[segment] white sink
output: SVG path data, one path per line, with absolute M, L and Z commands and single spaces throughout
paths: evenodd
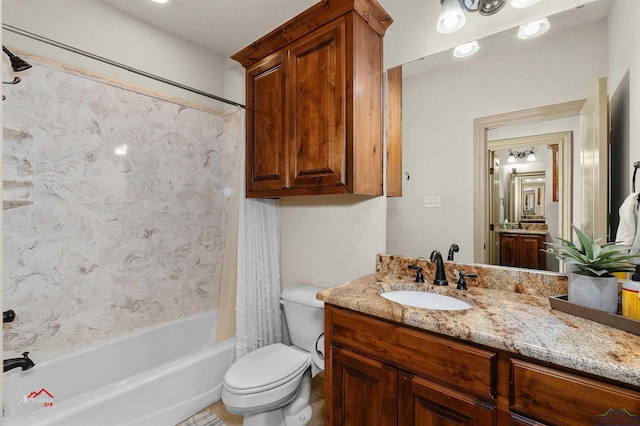
M 426 309 L 439 310 L 464 310 L 472 307 L 473 306 L 459 299 L 452 297 L 439 294 L 420 291 L 402 290 L 392 291 L 380 293 L 381 296 L 389 300 L 402 304 Z

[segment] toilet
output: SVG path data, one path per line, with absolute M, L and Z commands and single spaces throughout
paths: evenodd
M 286 289 L 282 292 L 280 302 L 283 307 L 292 346 L 276 343 L 257 349 L 237 360 L 225 374 L 222 392 L 222 400 L 228 412 L 243 417 L 243 426 L 304 426 L 310 422 L 312 411 L 309 402 L 311 390 L 311 377 L 324 369 L 324 303 L 316 299 L 316 294 L 323 288 L 307 285 L 297 285 Z

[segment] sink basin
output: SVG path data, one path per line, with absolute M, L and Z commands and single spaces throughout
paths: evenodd
M 379 294 L 383 297 L 389 300 L 405 305 L 427 309 L 438 310 L 464 310 L 472 307 L 473 306 L 459 299 L 452 297 L 439 294 L 420 291 L 402 290 L 390 291 Z

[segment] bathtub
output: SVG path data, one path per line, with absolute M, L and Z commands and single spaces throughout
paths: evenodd
M 129 333 L 123 336 L 83 347 L 46 359 L 39 359 L 35 351 L 29 355 L 37 365 L 29 371 L 12 370 L 4 374 L 4 426 L 87 425 L 122 426 L 174 425 L 220 399 L 224 374 L 234 361 L 234 337 L 216 345 L 217 310 L 207 312 Z

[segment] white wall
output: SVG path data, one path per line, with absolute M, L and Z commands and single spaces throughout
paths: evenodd
M 616 0 L 612 2 L 609 17 L 608 33 L 609 47 L 609 95 L 614 93 L 624 75 L 628 70 L 630 74 L 630 152 L 629 177 L 631 181 L 633 170 L 632 165 L 634 161 L 640 161 L 640 120 L 636 119 L 640 116 L 640 44 L 636 41 L 640 39 L 640 2 L 636 0 Z M 636 189 L 640 184 L 640 179 L 637 180 Z
M 412 179 L 404 181 L 404 197 L 388 200 L 387 253 L 426 257 L 432 249 L 446 251 L 451 243 L 456 243 L 461 247 L 456 259 L 462 262 L 473 262 L 473 170 L 472 163 L 473 119 L 480 117 L 585 98 L 598 77 L 607 75 L 607 31 L 605 22 L 554 35 L 550 34 L 496 54 L 481 56 L 429 72 L 403 79 L 403 172 L 408 172 Z M 429 195 L 441 195 L 441 208 L 423 208 L 423 197 Z
M 282 258 L 282 272 L 283 284 L 285 288 L 297 283 L 303 283 L 326 287 L 330 287 L 375 272 L 376 254 L 386 252 L 385 241 L 386 197 L 370 197 L 351 195 L 289 197 L 280 199 L 281 214 Z
M 226 94 L 224 80 L 226 59 L 133 18 L 108 5 L 97 0 L 58 0 L 54 1 L 32 0 L 2 0 L 2 10 L 4 23 L 137 69 L 219 96 Z M 3 42 L 7 48 L 29 53 L 163 93 L 219 109 L 223 106 L 217 101 L 139 76 L 112 66 L 3 30 Z M 244 103 L 242 93 L 240 99 Z

